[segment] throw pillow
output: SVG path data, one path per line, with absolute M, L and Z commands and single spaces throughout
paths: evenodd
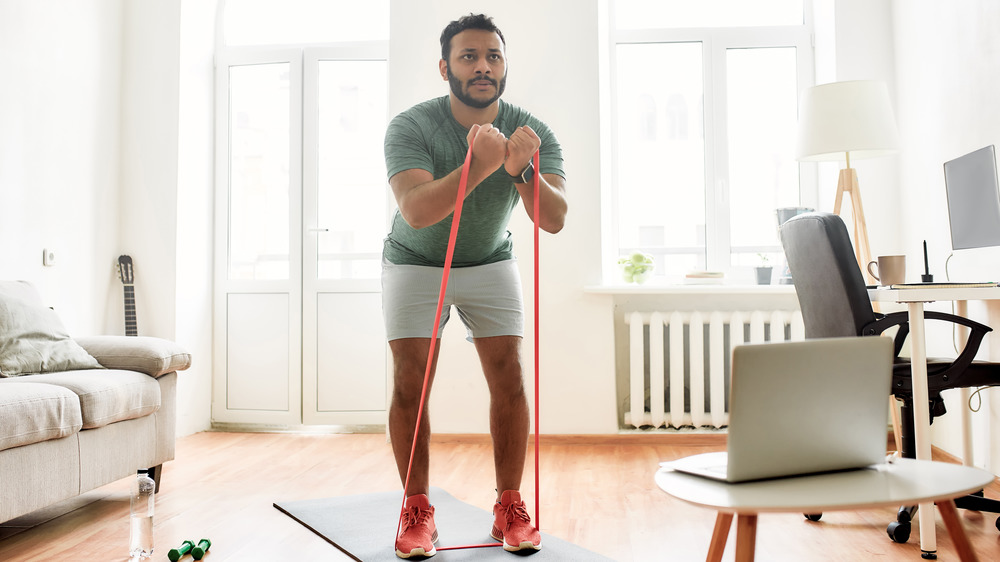
M 70 337 L 58 316 L 54 311 L 42 305 L 8 294 L 0 297 L 0 377 L 10 377 L 28 374 L 84 369 L 103 368 L 100 364 Z

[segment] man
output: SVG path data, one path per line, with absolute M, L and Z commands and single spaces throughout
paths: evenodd
M 468 182 L 441 322 L 443 327 L 454 304 L 478 353 L 490 393 L 490 421 L 498 497 L 492 534 L 509 551 L 540 548 L 540 535 L 531 522 L 519 492 L 524 465 L 530 422 L 520 360 L 524 316 L 519 274 L 507 225 L 519 199 L 529 216 L 533 216 L 533 154 L 540 149 L 540 228 L 553 234 L 563 229 L 567 207 L 561 149 L 549 128 L 527 112 L 500 99 L 506 85 L 507 67 L 504 36 L 488 16 L 471 14 L 448 24 L 441 35 L 442 58 L 439 63 L 441 78 L 450 84 L 450 94 L 416 105 L 393 119 L 385 136 L 385 152 L 389 182 L 398 205 L 383 251 L 383 307 L 389 344 L 394 360 L 394 388 L 389 416 L 389 427 L 397 469 L 405 482 L 407 472 L 460 175 L 469 144 L 473 146 Z M 413 455 L 411 474 L 396 544 L 397 557 L 434 556 L 437 533 L 429 497 L 429 420 L 425 409 Z M 436 341 L 434 367 L 439 349 Z

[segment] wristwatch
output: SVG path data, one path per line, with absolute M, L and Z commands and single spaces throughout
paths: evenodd
M 534 175 L 534 169 L 533 164 L 530 159 L 527 166 L 523 169 L 519 175 L 514 175 L 508 174 L 511 179 L 516 183 L 526 183 L 530 182 Z

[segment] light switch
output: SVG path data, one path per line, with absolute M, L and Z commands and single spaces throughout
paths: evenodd
M 49 249 L 43 249 L 43 265 L 49 267 L 50 267 L 55 265 L 56 256 L 54 251 Z

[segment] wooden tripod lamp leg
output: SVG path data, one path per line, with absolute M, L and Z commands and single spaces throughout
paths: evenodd
M 852 168 L 845 168 L 840 171 L 834 209 L 834 213 L 840 215 L 844 193 L 850 195 L 852 212 L 855 253 L 859 268 L 869 285 L 874 284 L 876 280 L 867 272 L 867 266 L 871 259 L 871 254 L 864 212 L 858 183 L 856 170 Z

